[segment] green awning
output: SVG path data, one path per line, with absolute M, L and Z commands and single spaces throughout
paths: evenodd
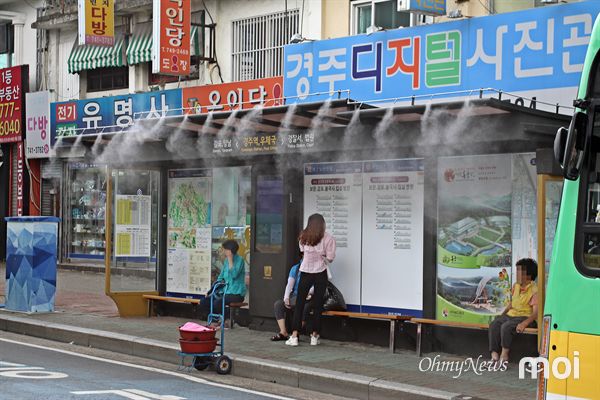
M 126 52 L 128 65 L 133 65 L 146 62 L 150 62 L 152 59 L 152 46 L 153 42 L 152 35 L 152 25 L 147 23 L 145 24 L 141 24 L 135 27 Z M 201 54 L 200 49 L 200 42 L 198 39 L 198 33 L 199 31 L 197 26 L 191 26 L 191 55 L 197 55 Z
M 83 70 L 88 70 L 105 67 L 117 67 L 126 65 L 123 53 L 123 48 L 124 40 L 121 38 L 116 40 L 114 46 L 79 45 L 75 45 L 72 50 L 68 59 L 68 69 L 69 73 L 73 74 Z

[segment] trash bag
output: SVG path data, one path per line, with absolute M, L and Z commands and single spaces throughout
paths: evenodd
M 325 292 L 324 299 L 323 310 L 328 311 L 346 311 L 347 307 L 343 296 L 340 290 L 332 283 L 328 281 Z

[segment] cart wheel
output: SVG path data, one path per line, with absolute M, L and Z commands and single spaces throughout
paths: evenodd
M 223 375 L 231 374 L 230 373 L 232 369 L 232 360 L 227 356 L 223 355 L 219 357 L 218 357 L 215 363 L 215 368 L 217 373 Z
M 195 357 L 194 360 L 194 368 L 200 371 L 202 371 L 206 369 L 210 364 L 210 360 L 205 357 Z

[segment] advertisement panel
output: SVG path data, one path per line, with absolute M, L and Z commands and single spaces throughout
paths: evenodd
M 304 165 L 304 227 L 310 215 L 316 213 L 322 214 L 326 222 L 327 231 L 335 237 L 337 245 L 336 257 L 330 268 L 333 276 L 332 281 L 342 292 L 349 310 L 358 311 L 361 304 L 361 216 L 363 184 L 363 162 L 342 162 L 340 163 L 317 163 Z
M 4 143 L 17 142 L 22 140 L 23 126 L 22 128 L 24 113 L 24 95 L 28 90 L 28 84 L 29 70 L 27 65 L 18 66 L 0 69 L 0 143 Z
M 183 88 L 183 102 L 187 114 L 197 114 L 206 113 L 214 111 L 229 111 L 235 109 L 246 109 L 258 106 L 265 107 L 283 105 L 283 77 L 278 77 L 211 85 Z
M 151 255 L 151 196 L 147 195 L 116 195 L 115 232 L 115 256 L 140 257 L 145 257 L 149 258 Z
M 438 232 L 437 263 L 437 318 L 468 323 L 488 323 L 504 310 L 510 300 L 511 287 L 514 280 L 514 264 L 519 258 L 536 256 L 536 187 L 534 154 L 494 155 L 440 158 L 438 165 Z
M 370 161 L 364 163 L 363 183 L 362 230 L 362 312 L 387 313 L 405 315 L 422 316 L 423 304 L 423 229 L 424 207 L 424 165 L 422 159 Z
M 190 71 L 191 51 L 191 1 L 185 0 L 154 0 L 153 5 L 153 40 L 152 63 L 152 72 L 157 74 L 176 75 L 180 76 L 189 75 Z
M 42 91 L 44 92 L 26 93 L 26 143 L 25 154 L 27 158 L 48 158 L 50 154 L 50 133 L 49 129 L 50 111 L 49 91 Z
M 177 115 L 182 115 L 181 102 L 181 89 L 168 90 L 108 97 L 52 103 L 50 110 L 50 119 L 53 145 L 59 136 L 68 136 L 114 132 L 120 132 L 132 126 L 136 120 L 158 118 Z
M 575 3 L 537 8 L 524 11 L 400 29 L 396 29 L 335 39 L 287 45 L 284 51 L 284 94 L 288 102 L 311 102 L 337 96 L 339 91 L 350 91 L 345 95 L 357 100 L 387 99 L 463 91 L 477 91 L 481 88 L 497 88 L 506 92 L 528 94 L 545 101 L 571 106 L 571 102 L 575 97 L 594 20 L 600 11 L 600 1 L 584 1 Z M 329 92 L 330 94 L 307 96 L 319 92 Z
M 204 295 L 211 287 L 211 196 L 212 174 L 210 169 L 169 170 L 168 193 L 167 263 L 167 293 Z
M 78 19 L 79 45 L 90 45 L 113 46 L 115 42 L 114 29 L 114 0 L 78 0 Z

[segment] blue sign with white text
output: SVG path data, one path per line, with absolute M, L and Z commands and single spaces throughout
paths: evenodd
M 600 1 L 586 1 L 576 3 L 548 6 L 517 12 L 409 28 L 397 29 L 363 35 L 289 45 L 284 48 L 284 93 L 287 103 L 316 101 L 339 96 L 342 90 L 341 96 L 363 101 L 476 90 L 483 88 L 493 88 L 507 92 L 524 91 L 574 87 L 578 85 L 594 21 L 600 10 Z
M 182 108 L 182 89 L 177 89 L 98 98 L 51 103 L 51 121 L 52 143 L 60 136 L 72 136 L 86 134 L 93 134 L 124 131 L 134 124 L 134 120 L 159 118 L 170 116 L 183 115 Z
M 419 12 L 424 14 L 437 15 L 446 15 L 446 0 L 403 0 L 406 1 L 410 1 L 410 10 L 414 12 Z

